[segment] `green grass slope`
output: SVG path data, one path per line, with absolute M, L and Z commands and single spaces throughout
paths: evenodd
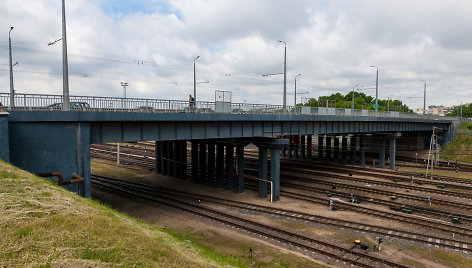
M 114 267 L 118 266 L 189 267 L 228 266 L 224 261 L 211 259 L 202 250 L 146 224 L 117 212 L 103 205 L 88 199 L 83 199 L 45 180 L 0 161 L 0 267 Z
M 454 161 L 472 163 L 472 123 L 461 123 L 460 128 L 457 133 L 454 141 L 441 148 L 440 157 L 442 159 L 446 159 Z

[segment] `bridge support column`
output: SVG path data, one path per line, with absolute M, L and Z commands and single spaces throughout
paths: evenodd
M 294 137 L 295 136 L 291 135 L 289 137 L 288 157 L 290 159 L 294 158 L 293 157 L 294 145 Z
M 166 175 L 167 173 L 166 168 L 167 168 L 166 164 L 167 165 L 166 155 L 167 145 L 165 141 L 161 141 L 160 143 L 161 143 L 161 161 L 160 160 L 161 166 L 161 173 L 162 175 Z
M 171 176 L 174 177 L 178 177 L 177 170 L 177 161 L 176 163 L 177 157 L 177 152 L 178 154 L 177 145 L 177 141 L 169 141 L 171 149 L 169 153 L 170 153 L 171 165 Z
M 216 186 L 220 188 L 224 186 L 225 173 L 224 172 L 224 150 L 225 148 L 223 143 L 217 143 L 216 154 L 216 180 Z
M 236 185 L 236 192 L 239 193 L 243 193 L 244 191 L 244 147 L 246 147 L 242 144 L 238 144 L 236 148 L 237 154 L 237 168 Z M 280 156 L 280 150 L 279 152 L 279 158 Z
M 206 184 L 208 179 L 207 176 L 207 160 L 206 156 L 207 152 L 207 144 L 204 142 L 200 142 L 200 147 L 199 154 L 200 152 L 199 159 L 199 167 L 200 171 L 199 174 L 199 178 L 198 182 L 200 183 L 204 183 Z
M 360 152 L 359 150 L 360 158 L 360 166 L 365 167 L 365 153 L 366 141 L 364 136 L 360 136 L 359 138 Z
M 339 160 L 339 137 L 337 136 L 333 136 L 334 140 L 333 154 L 334 160 L 335 162 L 339 162 L 340 158 Z
M 164 175 L 169 176 L 171 176 L 171 164 L 169 160 L 169 151 L 171 150 L 170 146 L 170 142 L 168 141 L 164 141 L 164 157 L 165 161 L 164 166 Z
M 307 136 L 307 159 L 310 160 L 311 160 L 312 156 L 312 136 L 311 134 Z
M 318 159 L 322 161 L 324 157 L 323 154 L 324 143 L 324 139 L 323 135 L 318 135 Z
M 355 138 L 355 163 L 361 162 L 359 161 L 360 159 L 360 140 L 361 138 L 358 134 Z
M 325 159 L 328 161 L 332 161 L 332 137 L 330 136 L 326 136 L 326 155 Z
M 350 152 L 350 164 L 353 165 L 356 163 L 355 156 L 356 156 L 355 141 L 355 136 L 350 136 L 349 142 Z
M 341 141 L 341 151 L 342 159 L 342 163 L 345 164 L 347 163 L 347 136 L 342 136 Z
M 432 132 L 423 132 L 424 134 L 424 149 L 429 149 L 430 147 L 431 142 L 431 138 Z
M 389 143 L 390 146 L 389 151 L 389 168 L 393 170 L 395 170 L 395 165 L 396 147 L 396 139 L 392 138 L 390 138 Z
M 173 144 L 173 167 L 174 177 L 179 178 L 181 178 L 181 174 L 182 172 L 180 167 L 181 165 L 180 161 L 181 147 L 181 141 L 176 140 L 172 142 Z
M 188 176 L 187 171 L 187 141 L 180 141 L 179 144 L 180 149 L 179 150 L 179 157 L 180 167 L 179 169 L 181 170 L 180 174 L 180 178 L 185 180 L 187 177 Z
M 389 138 L 390 147 L 389 150 L 389 160 L 390 158 L 389 164 L 389 168 L 393 170 L 395 170 L 396 166 L 395 168 L 396 147 L 396 139 L 401 136 L 401 134 L 400 132 L 392 134 Z
M 295 135 L 294 138 L 294 159 L 300 159 L 300 147 L 299 140 L 300 142 L 300 137 L 299 135 Z
M 157 174 L 161 174 L 162 167 L 160 162 L 162 158 L 162 153 L 161 148 L 162 150 L 161 142 L 159 141 L 155 141 L 155 164 L 156 168 L 155 171 Z
M 192 180 L 193 182 L 197 182 L 199 181 L 198 176 L 198 153 L 198 141 L 192 141 L 191 144 L 191 164 L 192 176 Z
M 213 142 L 209 142 L 208 145 L 208 181 L 210 185 L 216 185 L 216 181 L 215 158 L 215 145 Z
M 288 147 L 289 146 L 285 145 L 281 147 L 282 151 L 282 156 L 286 158 L 288 154 Z M 287 139 L 287 136 L 283 136 L 284 139 Z
M 301 135 L 300 138 L 300 152 L 301 156 L 300 158 L 305 160 L 307 158 L 306 155 L 306 145 L 305 141 L 306 137 L 305 135 Z
M 273 146 L 275 145 L 271 146 L 271 180 L 273 184 L 273 191 L 272 195 L 273 197 L 273 201 L 278 201 L 280 198 L 280 146 Z
M 380 137 L 379 152 L 379 168 L 385 168 L 385 150 L 386 148 L 385 139 L 384 137 Z
M 227 144 L 226 147 L 226 176 L 225 189 L 229 190 L 234 188 L 234 145 L 232 144 Z
M 267 147 L 263 146 L 259 146 L 259 157 L 258 161 L 259 171 L 259 179 L 263 180 L 267 180 L 268 174 L 268 161 L 267 163 L 268 158 L 267 154 L 268 150 Z M 259 181 L 258 184 L 258 194 L 259 198 L 267 198 L 267 182 Z M 282 149 L 286 147 L 284 146 L 283 145 Z

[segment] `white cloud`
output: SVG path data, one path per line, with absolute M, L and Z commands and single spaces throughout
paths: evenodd
M 302 73 L 298 85 L 299 92 L 307 91 L 314 97 L 333 93 L 338 90 L 345 94 L 357 84 L 370 88 L 375 85 L 375 70 L 369 65 L 379 66 L 379 97 L 386 98 L 391 95 L 404 101 L 414 108 L 422 106 L 422 96 L 423 82 L 418 79 L 427 79 L 428 90 L 427 104 L 456 104 L 460 102 L 472 102 L 471 86 L 472 38 L 472 3 L 468 1 L 386 1 L 248 1 L 195 0 L 155 1 L 119 1 L 67 0 L 66 5 L 71 95 L 122 96 L 120 82 L 126 80 L 129 84 L 127 96 L 170 99 L 185 99 L 193 90 L 193 61 L 197 54 L 197 81 L 211 81 L 198 86 L 198 100 L 214 100 L 214 90 L 233 90 L 233 101 L 280 104 L 282 100 L 283 76 L 261 77 L 266 73 L 283 72 L 283 45 L 275 40 L 281 39 L 287 42 L 288 92 L 292 93 L 294 75 Z M 21 63 L 15 67 L 15 85 L 17 92 L 62 94 L 61 43 L 48 47 L 47 43 L 61 37 L 61 2 L 56 0 L 7 0 L 0 3 L 0 24 L 4 30 L 4 38 L 0 38 L 0 63 L 0 91 L 7 92 L 9 87 L 7 30 L 15 25 L 12 35 L 14 59 Z M 288 95 L 287 103 L 293 103 L 293 95 Z M 376 90 L 366 89 L 366 93 L 374 95 Z

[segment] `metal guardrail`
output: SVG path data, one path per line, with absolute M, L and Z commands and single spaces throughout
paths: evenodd
M 220 113 L 243 114 L 277 114 L 300 115 L 354 116 L 379 117 L 404 118 L 431 119 L 447 119 L 439 116 L 413 114 L 409 113 L 391 112 L 369 110 L 347 109 L 300 106 L 288 106 L 285 112 L 282 105 L 258 104 L 197 101 L 194 105 L 190 105 L 189 101 L 175 100 L 148 99 L 82 96 L 70 96 L 71 110 L 86 111 L 108 111 L 162 113 Z M 62 110 L 62 95 L 30 94 L 23 94 L 15 93 L 14 100 L 15 107 L 10 107 L 10 93 L 0 93 L 0 102 L 5 110 Z M 220 109 L 223 105 L 226 109 Z M 456 118 L 449 118 L 453 120 Z

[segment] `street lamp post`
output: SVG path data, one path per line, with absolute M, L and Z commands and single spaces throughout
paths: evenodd
M 358 85 L 354 85 L 356 86 L 353 86 L 352 95 L 352 108 L 354 111 L 354 91 L 355 87 L 359 86 Z
M 13 73 L 12 56 L 11 39 L 10 34 L 14 27 L 12 26 L 9 32 L 9 54 L 10 80 L 10 106 L 12 107 L 16 106 L 14 104 L 14 90 L 13 77 Z
M 296 113 L 296 105 L 297 89 L 297 77 L 301 76 L 301 74 L 299 74 L 295 76 L 295 80 L 294 87 L 295 85 L 294 90 L 295 88 L 294 95 L 294 110 Z
M 197 97 L 196 96 L 196 69 L 195 67 L 196 63 L 195 65 L 196 60 L 201 56 L 197 56 L 194 60 L 193 68 L 194 70 L 194 96 L 193 96 L 196 102 Z
M 425 106 L 426 108 L 426 80 L 421 79 L 419 80 L 424 81 L 424 102 L 423 111 L 423 115 L 425 115 L 426 110 Z
M 124 98 L 127 98 L 126 92 L 126 88 L 128 85 L 128 83 L 126 82 L 121 82 L 121 86 L 123 87 L 124 91 Z
M 62 33 L 63 60 L 63 110 L 68 111 L 70 110 L 69 95 L 69 91 L 68 70 L 67 49 L 66 27 L 65 8 L 65 0 L 62 0 Z
M 375 111 L 379 110 L 378 109 L 378 67 L 376 66 L 369 66 L 372 68 L 376 68 L 377 72 L 376 70 L 376 92 L 375 107 Z
M 283 110 L 285 113 L 286 109 L 286 43 L 285 41 L 277 40 L 279 42 L 284 43 L 284 83 L 283 100 Z

